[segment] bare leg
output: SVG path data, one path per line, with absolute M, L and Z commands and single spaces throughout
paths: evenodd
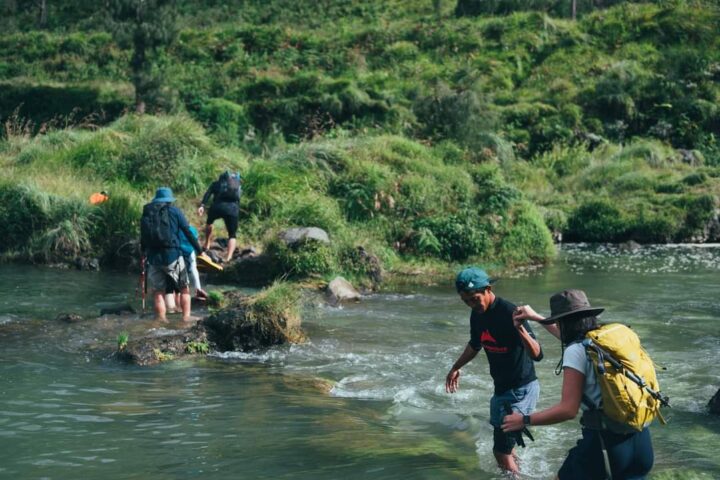
M 180 291 L 181 299 L 182 315 L 182 319 L 185 323 L 192 320 L 191 313 L 191 299 L 189 287 L 185 287 Z
M 519 474 L 519 470 L 516 462 L 514 449 L 510 454 L 506 454 L 497 452 L 493 452 L 499 467 L 504 470 L 509 472 L 515 475 Z
M 230 238 L 228 242 L 228 249 L 226 263 L 228 263 L 232 260 L 234 252 L 236 248 L 236 238 Z
M 157 290 L 153 292 L 154 304 L 155 315 L 155 319 L 163 322 L 167 322 L 166 316 L 165 295 L 164 291 L 159 291 Z
M 213 226 L 212 224 L 208 224 L 205 228 L 205 240 L 203 245 L 203 249 L 206 250 L 209 248 L 210 243 L 213 230 Z

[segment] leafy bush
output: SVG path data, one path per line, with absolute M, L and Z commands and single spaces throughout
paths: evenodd
M 198 118 L 222 144 L 231 145 L 242 145 L 244 138 L 250 127 L 250 122 L 245 107 L 236 103 L 220 98 L 212 98 L 202 104 L 197 114 Z
M 28 247 L 30 241 L 34 234 L 44 231 L 50 223 L 51 219 L 50 197 L 37 189 L 26 185 L 15 185 L 3 182 L 0 186 L 0 223 L 4 225 L 3 234 L 0 238 L 0 252 L 6 252 L 12 250 L 21 250 Z
M 278 261 L 280 270 L 289 278 L 305 278 L 309 276 L 329 274 L 337 269 L 337 259 L 336 254 L 330 245 L 315 241 L 306 241 L 292 246 L 288 246 L 281 239 L 275 238 L 266 244 L 265 248 L 265 252 Z
M 456 215 L 421 218 L 414 222 L 415 234 L 413 240 L 413 247 L 419 254 L 436 256 L 445 260 L 462 261 L 470 257 L 489 252 L 493 247 L 489 233 L 489 225 L 481 223 L 478 219 L 478 212 L 465 211 Z
M 540 214 L 532 205 L 526 202 L 519 202 L 513 209 L 508 223 L 500 228 L 502 240 L 497 243 L 497 259 L 506 265 L 512 265 L 532 263 L 545 263 L 555 255 L 555 250 L 551 235 Z
M 0 82 L 0 112 L 5 112 L 0 117 L 0 122 L 4 123 L 11 112 L 32 122 L 36 131 L 42 128 L 47 128 L 48 123 L 61 126 L 86 123 L 103 124 L 118 118 L 127 107 L 132 104 L 132 98 L 126 88 L 117 86 L 110 87 L 85 84 L 72 85 L 42 84 L 12 81 Z
M 108 200 L 96 206 L 93 215 L 94 222 L 92 226 L 91 242 L 105 263 L 114 263 L 118 265 L 127 265 L 132 260 L 132 256 L 138 253 L 139 227 L 142 205 L 136 195 L 113 190 L 109 196 Z
M 628 222 L 624 214 L 608 199 L 593 199 L 583 203 L 569 215 L 568 223 L 567 239 L 577 241 L 600 242 L 612 242 L 624 240 L 628 229 Z

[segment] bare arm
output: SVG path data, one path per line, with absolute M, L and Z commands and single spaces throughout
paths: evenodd
M 523 305 L 516 308 L 513 314 L 513 321 L 525 319 L 538 322 L 545 319 L 545 317 L 543 317 L 536 312 L 534 310 L 531 306 L 527 305 Z M 542 324 L 547 331 L 558 339 L 561 339 L 560 332 L 557 324 L 552 324 L 546 325 Z
M 564 368 L 562 392 L 560 402 L 544 410 L 534 413 L 530 415 L 530 425 L 549 425 L 559 423 L 574 418 L 579 410 L 585 378 L 583 373 L 573 368 Z M 503 421 L 502 428 L 505 432 L 522 430 L 523 426 L 523 416 L 518 413 L 514 413 L 505 417 Z
M 453 365 L 446 377 L 446 385 L 445 383 L 446 392 L 453 393 L 457 391 L 459 387 L 459 381 L 460 369 L 474 358 L 478 352 L 468 344 L 467 344 L 463 352 Z
M 532 337 L 522 324 L 523 323 L 517 324 L 516 322 L 516 328 L 519 334 L 525 350 L 529 353 L 531 358 L 536 361 L 541 360 L 543 355 L 542 350 L 539 343 L 536 339 Z

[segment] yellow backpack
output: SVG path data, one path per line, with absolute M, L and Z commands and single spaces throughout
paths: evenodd
M 602 425 L 598 427 L 613 430 L 640 431 L 658 417 L 662 424 L 666 423 L 660 411 L 660 406 L 669 406 L 669 398 L 661 394 L 653 362 L 641 345 L 638 336 L 627 326 L 620 324 L 608 324 L 587 333 L 583 344 L 595 369 L 602 396 Z

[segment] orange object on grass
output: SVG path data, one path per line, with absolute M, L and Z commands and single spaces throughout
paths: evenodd
M 92 194 L 89 198 L 89 200 L 92 205 L 96 205 L 104 202 L 108 200 L 109 199 L 108 195 L 104 192 L 97 192 Z

